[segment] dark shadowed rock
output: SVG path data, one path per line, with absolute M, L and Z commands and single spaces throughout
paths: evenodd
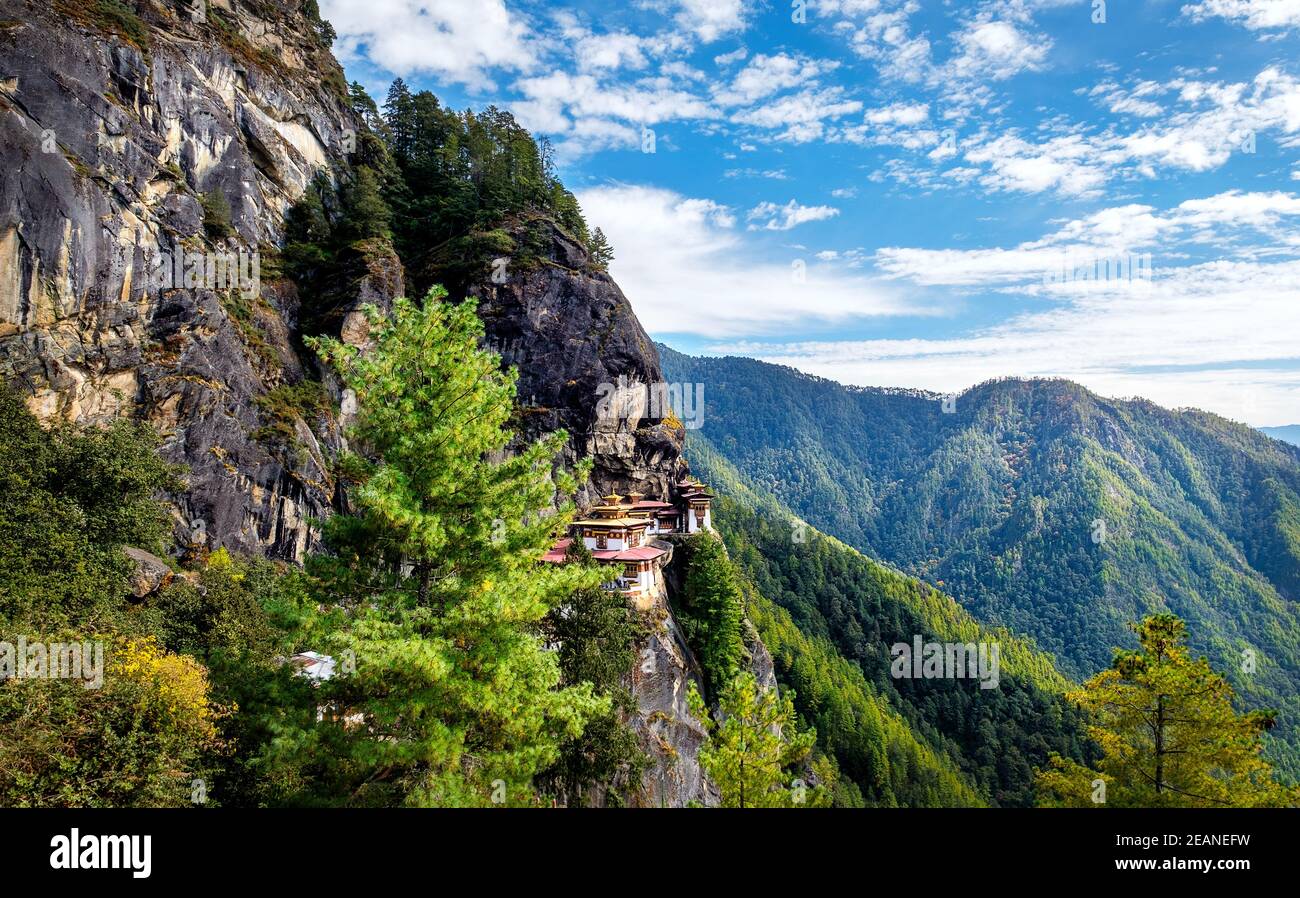
M 682 456 L 684 430 L 663 423 L 662 417 L 649 417 L 653 409 L 631 407 L 631 414 L 603 415 L 602 399 L 620 386 L 636 393 L 636 385 L 652 385 L 664 382 L 658 354 L 619 287 L 605 272 L 590 269 L 586 250 L 557 225 L 533 221 L 529 226 L 543 229 L 546 253 L 539 258 L 497 266 L 499 284 L 490 272 L 469 287 L 467 294 L 478 299 L 489 347 L 501 354 L 504 364 L 518 366 L 522 423 L 528 439 L 562 428 L 569 433 L 568 464 L 585 455 L 596 460 L 590 484 L 579 497 L 582 504 L 593 504 L 601 494 L 636 490 L 649 496 L 666 497 L 670 485 L 686 471 Z M 518 244 L 525 242 L 515 229 Z

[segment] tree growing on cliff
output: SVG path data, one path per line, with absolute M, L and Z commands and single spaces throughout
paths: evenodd
M 746 655 L 742 633 L 744 610 L 739 580 L 722 541 L 711 532 L 704 532 L 691 540 L 681 619 L 681 625 L 706 674 L 707 686 L 712 696 L 734 677 Z
M 354 170 L 354 179 L 343 192 L 343 212 L 340 222 L 340 236 L 347 241 L 362 241 L 374 239 L 390 240 L 391 236 L 390 226 L 392 214 L 381 194 L 378 180 L 373 170 L 367 166 L 361 165 Z
M 326 609 L 303 636 L 341 660 L 340 675 L 322 686 L 321 699 L 333 712 L 321 726 L 296 735 L 286 747 L 322 759 L 325 793 L 361 805 L 473 806 L 533 801 L 533 776 L 557 760 L 562 742 L 580 735 L 588 721 L 609 711 L 610 699 L 596 696 L 589 682 L 562 687 L 560 665 L 537 633 L 543 616 L 578 589 L 597 586 L 604 575 L 596 567 L 542 565 L 537 562 L 573 511 L 569 504 L 552 513 L 553 496 L 574 490 L 573 478 L 551 473 L 565 436 L 558 432 L 502 457 L 509 442 L 517 372 L 501 370 L 499 357 L 479 348 L 484 332 L 471 301 L 451 306 L 436 289 L 419 306 L 403 298 L 387 316 L 368 308 L 373 346 L 366 354 L 330 338 L 311 343 L 356 394 L 359 410 L 351 438 L 366 454 L 347 457 L 343 465 L 353 511 L 327 520 L 323 533 L 332 552 L 309 561 L 317 599 Z
M 236 232 L 232 223 L 232 211 L 225 194 L 221 189 L 215 189 L 200 195 L 200 204 L 203 214 L 203 225 L 206 233 L 211 239 L 223 241 L 232 236 Z
M 720 791 L 722 807 L 735 808 L 758 807 L 821 807 L 830 804 L 830 792 L 823 786 L 810 787 L 798 779 L 792 771 L 793 766 L 808 757 L 816 740 L 816 731 L 799 732 L 791 698 L 772 689 L 761 688 L 752 673 L 744 672 L 735 677 L 722 689 L 718 704 L 718 723 L 710 714 L 693 682 L 690 687 L 688 699 L 692 714 L 704 723 L 709 733 L 708 741 L 698 751 L 701 766 Z
M 1091 678 L 1071 697 L 1096 716 L 1090 733 L 1105 753 L 1096 770 L 1053 755 L 1050 767 L 1036 776 L 1041 805 L 1053 806 L 1172 807 L 1293 806 L 1300 800 L 1300 791 L 1284 788 L 1273 779 L 1270 765 L 1262 759 L 1262 734 L 1274 724 L 1275 712 L 1262 710 L 1240 715 L 1232 708 L 1233 690 L 1224 678 L 1211 669 L 1205 658 L 1191 658 L 1185 645 L 1186 625 L 1173 614 L 1152 615 L 1133 627 L 1139 637 L 1140 649 L 1117 651 L 1112 667 Z
M 595 267 L 601 270 L 607 269 L 608 265 L 614 258 L 613 249 L 602 229 L 597 227 L 592 234 L 590 245 L 590 255 L 592 263 Z
M 553 610 L 544 621 L 544 632 L 557 651 L 564 684 L 591 683 L 597 695 L 610 697 L 611 710 L 592 719 L 580 737 L 569 739 L 562 746 L 559 760 L 540 777 L 543 789 L 563 796 L 570 806 L 581 804 L 592 789 L 605 789 L 606 804 L 618 804 L 619 790 L 634 784 L 647 761 L 634 731 L 622 719 L 636 710 L 636 701 L 622 682 L 635 661 L 635 647 L 643 631 L 637 615 L 622 592 L 597 588 L 586 588 L 576 591 L 562 606 Z M 593 566 L 592 554 L 580 540 L 573 540 L 566 554 L 566 565 Z

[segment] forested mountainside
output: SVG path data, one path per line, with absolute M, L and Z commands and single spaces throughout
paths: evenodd
M 888 703 L 925 743 L 953 762 L 986 799 L 1002 805 L 1026 805 L 1034 802 L 1033 776 L 1051 754 L 1090 760 L 1096 751 L 1084 734 L 1084 716 L 1064 697 L 1067 685 L 1050 658 L 1004 628 L 983 627 L 944 592 L 882 565 L 803 522 L 771 496 L 756 494 L 732 466 L 704 441 L 691 438 L 693 463 L 722 493 L 714 518 L 734 560 L 752 587 L 751 609 L 757 609 L 759 629 L 777 661 L 777 678 L 797 690 L 796 706 L 815 724 L 824 748 L 836 755 L 843 772 L 855 778 L 889 767 L 889 751 L 876 736 L 845 728 L 841 715 L 846 697 L 860 690 Z M 917 635 L 925 642 L 999 644 L 1001 672 L 997 689 L 981 689 L 977 681 L 958 679 L 917 680 L 891 676 L 890 645 L 912 642 Z M 782 637 L 778 623 L 787 619 L 803 637 L 800 641 Z M 808 656 L 815 650 L 839 656 L 831 664 L 813 664 Z M 826 679 L 839 684 L 828 690 Z
M 1031 636 L 1071 678 L 1082 679 L 1109 664 L 1113 647 L 1134 644 L 1127 624 L 1156 611 L 1171 611 L 1186 620 L 1191 644 L 1228 675 L 1245 707 L 1273 706 L 1281 711 L 1269 751 L 1292 775 L 1300 766 L 1300 450 L 1203 411 L 1168 411 L 1143 400 L 1109 400 L 1066 381 L 996 380 L 949 399 L 919 391 L 850 388 L 789 369 L 742 358 L 693 358 L 660 347 L 669 378 L 706 384 L 706 425 L 690 437 L 695 447 L 713 446 L 756 492 L 769 492 L 814 526 L 949 593 L 982 622 Z

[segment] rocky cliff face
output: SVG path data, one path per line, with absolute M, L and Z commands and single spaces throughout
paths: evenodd
M 277 400 L 280 389 L 322 374 L 300 347 L 298 290 L 276 271 L 286 212 L 317 173 L 344 179 L 358 126 L 346 102 L 342 71 L 317 39 L 299 0 L 146 0 L 112 5 L 91 0 L 0 0 L 0 376 L 26 393 L 30 407 L 45 421 L 97 422 L 124 415 L 148 420 L 162 433 L 164 455 L 188 470 L 188 488 L 174 499 L 178 541 L 197 551 L 222 547 L 296 561 L 317 544 L 310 520 L 329 514 L 341 499 L 331 479 L 331 460 L 343 445 L 339 411 L 312 415 Z M 615 282 L 589 266 L 585 248 L 555 225 L 533 221 L 528 261 L 510 259 L 462 287 L 479 301 L 490 345 L 519 370 L 521 440 L 563 427 L 570 435 L 564 463 L 591 456 L 594 474 L 579 499 L 584 506 L 610 490 L 663 496 L 684 471 L 682 430 L 630 401 L 601 410 L 610 385 L 632 392 L 663 380 L 657 352 Z M 630 680 L 640 708 L 635 725 L 656 761 L 634 803 L 671 806 L 714 800 L 695 759 L 703 731 L 686 709 L 686 684 L 696 674 L 666 600 Z M 353 310 L 366 301 L 382 305 L 407 289 L 399 260 L 371 257 L 348 284 Z M 363 342 L 364 330 L 346 306 L 332 323 L 345 339 Z
M 151 421 L 165 437 L 164 453 L 190 470 L 190 490 L 175 498 L 178 534 L 197 548 L 229 547 L 292 560 L 312 542 L 309 518 L 327 513 L 332 497 L 328 458 L 339 442 L 331 421 L 279 421 L 297 434 L 292 453 L 257 438 L 281 413 L 258 401 L 277 386 L 303 380 L 304 365 L 295 349 L 296 291 L 272 271 L 284 213 L 317 171 L 340 171 L 354 130 L 339 67 L 316 40 L 298 1 L 253 4 L 224 0 L 104 4 L 94 0 L 0 1 L 0 374 L 27 392 L 30 407 L 45 420 L 93 421 L 129 414 Z
M 466 294 L 477 297 L 489 344 L 502 355 L 504 364 L 518 366 L 523 435 L 529 439 L 563 428 L 569 435 L 568 464 L 587 456 L 595 461 L 591 479 L 578 498 L 581 505 L 597 504 L 600 495 L 636 491 L 658 498 L 668 497 L 670 485 L 688 471 L 682 458 L 685 430 L 654 416 L 646 387 L 664 382 L 657 351 L 617 284 L 604 271 L 592 270 L 586 249 L 555 224 L 531 222 L 528 227 L 540 233 L 544 252 L 524 265 L 504 255 L 495 260 L 489 274 L 469 284 Z M 522 225 L 512 229 L 516 245 L 525 244 Z

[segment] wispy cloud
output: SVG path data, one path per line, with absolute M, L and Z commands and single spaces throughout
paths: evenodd
M 773 258 L 746 244 L 743 232 L 737 230 L 735 213 L 711 200 L 685 197 L 673 191 L 644 186 L 618 185 L 580 191 L 578 197 L 589 220 L 603 229 L 616 249 L 611 271 L 628 296 L 645 327 L 653 334 L 687 333 L 719 338 L 778 333 L 794 324 L 857 320 L 884 316 L 936 314 L 935 304 L 907 298 L 902 291 L 866 277 L 825 268 L 801 251 L 791 251 L 788 258 Z
M 1204 0 L 1198 3 L 1182 6 L 1182 14 L 1195 21 L 1202 21 L 1219 16 L 1252 30 L 1291 29 L 1300 27 L 1300 3 L 1295 0 Z
M 747 218 L 751 230 L 761 229 L 783 231 L 789 230 L 801 224 L 829 219 L 839 214 L 839 210 L 829 206 L 805 206 L 792 199 L 787 203 L 780 205 L 769 201 L 761 203 L 749 211 Z

